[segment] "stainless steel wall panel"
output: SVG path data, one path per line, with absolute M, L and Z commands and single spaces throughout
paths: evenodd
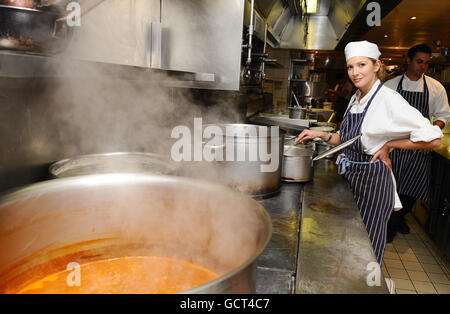
M 75 29 L 74 36 L 67 51 L 68 56 L 74 59 L 150 68 L 160 68 L 164 70 L 214 74 L 215 82 L 206 84 L 202 82 L 190 82 L 182 87 L 230 90 L 239 90 L 239 85 L 244 7 L 244 0 L 107 0 L 81 18 L 81 27 Z M 179 82 L 173 86 L 181 86 Z
M 149 57 L 151 24 L 153 22 L 160 22 L 160 0 L 109 0 L 103 2 L 97 7 L 85 15 L 81 17 L 81 27 L 75 27 L 74 36 L 67 50 L 68 55 L 77 59 L 134 66 L 146 67 L 150 67 L 150 55 Z
M 171 70 L 210 73 L 215 73 L 216 84 L 212 89 L 239 90 L 244 8 L 244 0 L 163 0 L 161 9 L 162 37 L 162 69 Z

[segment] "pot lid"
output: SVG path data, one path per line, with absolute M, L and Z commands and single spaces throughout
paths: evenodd
M 312 144 L 301 144 L 293 145 L 285 144 L 284 147 L 284 156 L 293 157 L 309 157 L 314 156 L 316 152 L 315 153 L 314 145 Z

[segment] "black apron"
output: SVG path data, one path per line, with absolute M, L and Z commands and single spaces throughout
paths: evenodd
M 379 159 L 373 163 L 369 163 L 373 156 L 364 153 L 363 146 L 359 138 L 355 143 L 343 149 L 343 153 L 338 158 L 336 163 L 339 165 L 339 174 L 343 174 L 346 180 L 349 182 L 357 205 L 370 238 L 378 262 L 381 266 L 386 244 L 387 224 L 394 207 L 395 198 L 393 181 L 390 171 Z M 383 84 L 381 82 L 376 91 L 369 101 L 363 113 L 353 114 L 347 110 L 340 128 L 340 132 L 341 142 L 346 141 L 360 134 L 361 134 L 361 126 L 367 111 L 376 95 Z
M 431 162 L 431 154 L 425 154 L 419 150 L 410 150 L 394 149 L 390 155 L 393 172 L 397 182 L 397 190 L 399 194 L 407 195 L 424 201 L 429 202 L 430 198 L 430 184 Z M 401 94 L 404 99 L 413 107 L 420 111 L 425 118 L 429 119 L 429 93 L 425 78 L 423 78 L 424 82 L 424 92 L 413 92 L 402 90 L 402 84 L 404 77 L 403 75 L 397 87 L 397 92 Z

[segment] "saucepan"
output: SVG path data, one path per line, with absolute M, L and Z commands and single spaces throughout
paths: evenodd
M 334 154 L 355 142 L 361 135 L 355 137 L 333 148 L 331 146 L 324 151 L 318 154 L 318 143 L 311 141 L 305 144 L 294 144 L 296 137 L 289 138 L 285 144 L 284 149 L 282 176 L 283 181 L 292 182 L 307 182 L 313 180 L 314 172 L 314 161 L 316 161 Z
M 313 180 L 314 172 L 314 168 L 312 160 L 317 154 L 314 141 L 306 144 L 295 144 L 296 136 L 286 138 L 284 148 L 282 170 L 282 180 L 286 182 L 307 182 Z

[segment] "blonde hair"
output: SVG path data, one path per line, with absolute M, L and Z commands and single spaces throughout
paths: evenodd
M 384 63 L 380 61 L 381 62 L 379 70 L 377 72 L 377 76 L 380 80 L 384 82 L 387 79 L 388 75 L 386 71 L 385 65 Z M 374 66 L 376 64 L 378 60 L 372 59 L 374 58 L 368 58 L 373 62 Z

